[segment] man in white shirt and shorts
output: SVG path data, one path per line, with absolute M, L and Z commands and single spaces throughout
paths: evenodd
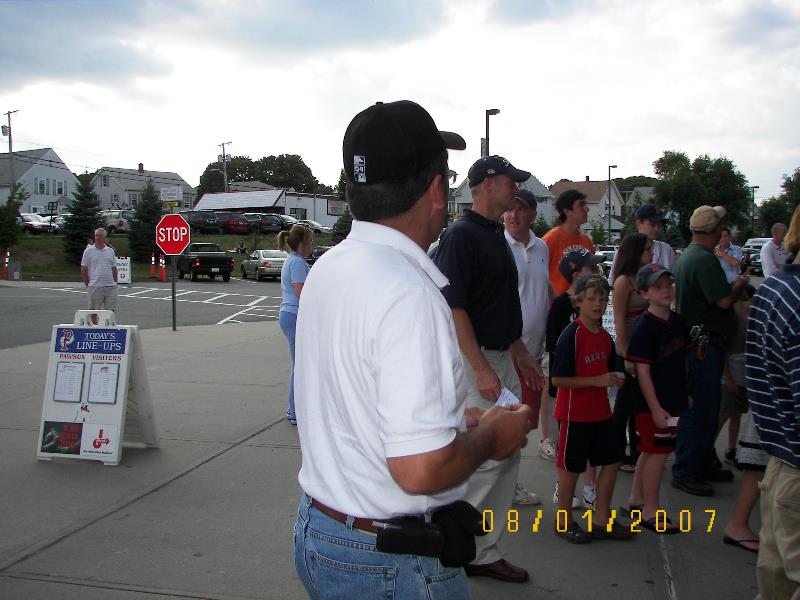
M 88 290 L 88 305 L 90 310 L 98 310 L 102 309 L 116 311 L 118 297 L 116 256 L 114 250 L 106 244 L 107 234 L 105 229 L 99 227 L 94 234 L 94 245 L 88 245 L 84 251 L 81 262 L 81 277 Z

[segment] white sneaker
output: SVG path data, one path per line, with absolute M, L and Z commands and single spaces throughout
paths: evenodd
M 529 491 L 523 486 L 517 482 L 516 486 L 513 504 L 524 505 L 540 505 L 541 501 L 537 494 Z
M 546 460 L 555 461 L 557 449 L 552 439 L 548 437 L 540 440 L 538 445 L 539 453 L 540 457 Z
M 583 506 L 588 509 L 594 509 L 594 505 L 596 498 L 596 489 L 594 485 L 583 485 Z
M 575 509 L 581 507 L 581 501 L 575 496 L 573 496 L 572 504 L 572 508 Z M 553 503 L 557 505 L 558 503 L 558 487 L 557 482 L 553 496 Z

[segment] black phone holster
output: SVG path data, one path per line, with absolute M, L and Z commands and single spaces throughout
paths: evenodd
M 476 556 L 475 537 L 486 533 L 483 528 L 481 513 L 466 501 L 458 501 L 432 511 L 429 521 L 414 517 L 399 517 L 380 523 L 375 548 L 380 551 L 395 554 L 406 554 L 436 557 L 446 567 L 461 567 L 471 562 Z

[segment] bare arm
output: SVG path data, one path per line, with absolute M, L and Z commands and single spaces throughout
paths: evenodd
M 304 284 L 302 283 L 293 283 L 292 285 L 295 293 L 299 300 Z
M 491 367 L 480 349 L 469 317 L 465 309 L 455 308 L 452 311 L 458 341 L 460 349 L 475 373 L 477 388 L 483 398 L 491 402 L 495 402 L 500 393 L 500 382 L 498 377 Z
M 88 287 L 89 279 L 89 275 L 88 268 L 84 266 L 81 266 L 81 277 L 86 287 L 87 285 Z
M 413 494 L 430 494 L 449 488 L 462 482 L 468 477 L 487 459 L 501 460 L 525 445 L 529 428 L 528 421 L 530 408 L 523 405 L 516 405 L 512 407 L 492 407 L 482 415 L 477 426 L 465 433 L 458 433 L 455 438 L 449 445 L 431 452 L 387 459 L 388 467 L 393 478 L 404 491 Z
M 112 276 L 115 283 L 117 282 L 118 278 L 118 270 L 116 266 L 113 266 L 112 269 Z
M 624 357 L 627 353 L 630 332 L 627 331 L 626 320 L 632 289 L 629 279 L 625 276 L 620 276 L 615 280 L 613 288 L 613 302 L 612 306 L 614 321 L 616 332 L 616 339 L 615 343 L 618 354 Z
M 650 365 L 645 363 L 637 363 L 635 365 L 638 382 L 641 390 L 652 416 L 654 423 L 657 427 L 662 429 L 666 427 L 666 420 L 670 415 L 663 408 L 657 398 L 653 381 L 650 372 Z
M 722 309 L 728 309 L 738 300 L 748 280 L 747 277 L 740 275 L 734 281 L 732 285 L 732 293 L 724 298 L 716 301 L 717 306 Z
M 576 388 L 599 387 L 621 386 L 624 382 L 624 379 L 620 378 L 613 372 L 608 372 L 603 374 L 594 376 L 555 377 L 552 377 L 552 382 L 555 387 L 560 388 Z

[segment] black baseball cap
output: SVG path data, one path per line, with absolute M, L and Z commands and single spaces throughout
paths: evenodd
M 562 258 L 559 263 L 559 270 L 566 280 L 571 282 L 572 275 L 577 272 L 585 266 L 595 267 L 605 261 L 605 257 L 595 255 L 585 248 L 579 248 L 568 251 Z
M 607 293 L 610 293 L 610 287 L 606 278 L 598 274 L 586 274 L 580 276 L 576 282 L 574 292 L 575 295 L 579 294 L 584 291 L 589 287 L 599 287 Z
M 468 177 L 471 187 L 483 181 L 487 177 L 499 175 L 509 175 L 516 182 L 522 182 L 530 178 L 531 173 L 523 170 L 517 169 L 506 159 L 500 156 L 495 155 L 482 157 L 475 162 L 470 168 L 468 172 Z
M 535 195 L 530 191 L 525 189 L 521 189 L 515 196 L 515 200 L 519 201 L 526 206 L 535 212 L 537 211 L 537 201 Z
M 368 185 L 390 180 L 396 180 L 413 175 L 425 167 L 445 149 L 463 150 L 467 147 L 464 139 L 456 133 L 439 131 L 429 113 L 421 106 L 411 101 L 404 100 L 388 103 L 379 102 L 356 115 L 349 124 L 344 136 L 342 149 L 345 174 L 351 183 Z
M 653 263 L 642 266 L 637 273 L 636 282 L 636 286 L 637 290 L 645 290 L 654 284 L 661 276 L 666 275 L 673 277 L 673 274 L 668 270 L 662 266 L 656 263 Z
M 635 219 L 642 222 L 646 220 L 649 220 L 653 222 L 664 222 L 666 219 L 661 210 L 654 204 L 648 203 L 643 205 L 636 211 Z

